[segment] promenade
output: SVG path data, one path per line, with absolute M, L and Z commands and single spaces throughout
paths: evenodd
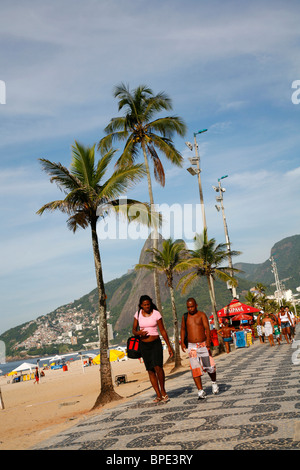
M 221 390 L 218 395 L 212 395 L 210 378 L 205 374 L 203 378 L 203 387 L 208 397 L 203 401 L 198 401 L 196 388 L 189 370 L 167 377 L 166 387 L 171 401 L 161 404 L 153 404 L 154 393 L 149 390 L 135 397 L 130 401 L 103 411 L 89 419 L 83 420 L 73 427 L 37 445 L 33 449 L 50 450 L 97 450 L 116 451 L 132 451 L 132 455 L 137 455 L 134 451 L 150 450 L 154 453 L 173 450 L 179 452 L 201 450 L 300 450 L 300 325 L 293 345 L 284 343 L 270 347 L 269 343 L 261 344 L 257 339 L 251 347 L 235 349 L 229 354 L 225 354 L 216 357 L 217 371 L 217 381 Z

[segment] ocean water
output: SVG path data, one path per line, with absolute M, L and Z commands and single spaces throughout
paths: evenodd
M 35 367 L 37 366 L 39 360 L 40 369 L 44 365 L 42 364 L 50 365 L 51 360 L 53 359 L 54 355 L 50 355 L 52 356 L 45 357 L 26 359 L 15 361 L 3 363 L 0 363 L 0 375 L 4 375 L 10 372 L 16 368 L 20 365 L 25 362 L 31 364 Z M 66 360 L 64 361 L 68 361 L 72 360 L 73 361 L 80 360 L 80 355 L 75 353 L 74 354 L 66 356 L 61 356 Z M 92 350 L 88 351 L 81 351 L 83 352 L 81 353 L 85 355 L 90 353 L 95 354 L 99 354 L 99 350 Z

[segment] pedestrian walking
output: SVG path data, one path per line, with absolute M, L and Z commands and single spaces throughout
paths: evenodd
M 279 345 L 281 344 L 281 333 L 279 325 L 276 322 L 273 327 L 274 331 L 274 336 L 276 340 Z
M 285 338 L 287 343 L 290 344 L 291 342 L 291 333 L 290 326 L 292 323 L 292 321 L 288 311 L 286 311 L 284 306 L 281 306 L 278 314 L 278 318 L 280 323 L 281 331 Z
M 262 311 L 261 310 L 257 318 L 256 328 L 257 334 L 259 338 L 260 343 L 264 343 L 265 338 L 264 333 L 264 329 L 262 325 L 262 319 L 264 312 Z
M 265 316 L 262 321 L 262 325 L 264 328 L 264 333 L 265 335 L 268 339 L 271 346 L 275 346 L 273 335 L 274 320 L 273 319 L 268 312 L 267 314 L 266 312 Z
M 160 313 L 150 297 L 144 294 L 140 299 L 138 309 L 134 316 L 133 328 L 132 330 L 133 334 L 140 337 L 141 341 L 141 348 L 142 358 L 149 376 L 150 382 L 156 394 L 156 397 L 153 403 L 166 402 L 170 400 L 165 389 L 165 375 L 163 367 L 163 350 L 161 341 L 159 335 L 160 332 L 167 345 L 170 357 L 173 357 L 173 351 L 166 331 L 164 326 L 162 317 Z
M 233 342 L 232 337 L 232 332 L 236 331 L 235 330 L 235 328 L 229 326 L 228 319 L 227 321 L 225 318 L 224 323 L 221 328 L 217 332 L 217 334 L 221 336 L 223 339 L 225 346 L 226 352 L 229 353 L 231 352 L 230 348 L 230 344 Z
M 35 383 L 39 384 L 39 371 L 37 366 L 35 372 L 35 376 L 34 385 Z
M 291 333 L 290 339 L 293 343 L 294 339 L 295 333 L 295 315 L 290 311 L 288 306 L 285 307 L 285 312 L 288 313 L 291 319 L 290 331 Z
M 198 391 L 198 400 L 206 399 L 206 395 L 203 389 L 201 378 L 203 374 L 203 371 L 208 373 L 212 382 L 212 390 L 213 394 L 217 394 L 220 390 L 216 381 L 216 368 L 215 363 L 211 355 L 210 348 L 211 341 L 209 324 L 208 319 L 205 313 L 198 310 L 198 306 L 194 298 L 189 298 L 187 301 L 187 316 L 183 315 L 181 325 L 181 347 L 183 352 L 188 351 L 190 363 L 193 379 Z

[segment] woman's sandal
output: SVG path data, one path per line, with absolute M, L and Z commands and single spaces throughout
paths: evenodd
M 158 397 L 156 397 L 153 401 L 153 403 L 158 403 L 162 401 L 162 398 Z
M 169 395 L 164 395 L 166 396 L 162 396 L 162 401 L 167 402 L 171 399 L 167 396 Z

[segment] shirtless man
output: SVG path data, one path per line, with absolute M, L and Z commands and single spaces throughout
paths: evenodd
M 187 347 L 190 361 L 190 366 L 195 384 L 198 390 L 198 400 L 205 399 L 206 395 L 203 389 L 201 377 L 203 374 L 202 370 L 208 373 L 212 381 L 212 390 L 213 394 L 217 394 L 219 392 L 219 388 L 216 382 L 216 368 L 214 360 L 211 356 L 209 348 L 211 342 L 209 325 L 207 317 L 204 312 L 198 311 L 198 307 L 194 298 L 189 298 L 187 301 L 187 308 L 188 312 L 186 322 L 184 316 L 182 317 L 181 330 L 181 347 L 183 352 L 185 352 Z M 184 341 L 187 331 L 188 345 L 186 345 Z
M 224 324 L 221 328 L 221 329 L 217 331 L 217 334 L 221 336 L 223 336 L 222 337 L 224 341 L 227 354 L 228 353 L 230 353 L 230 343 L 232 342 L 232 338 L 231 334 L 234 330 L 235 332 L 235 328 L 229 326 L 228 324 L 228 320 L 224 320 Z

